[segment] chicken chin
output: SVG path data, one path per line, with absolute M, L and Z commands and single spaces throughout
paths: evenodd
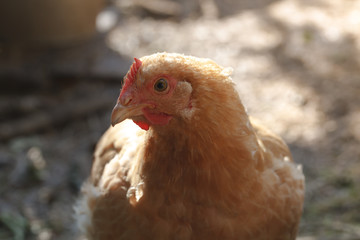
M 151 124 L 158 125 L 164 125 L 168 124 L 171 119 L 172 119 L 172 116 L 168 114 L 160 112 L 157 112 L 148 108 L 144 108 L 142 111 L 145 117 Z

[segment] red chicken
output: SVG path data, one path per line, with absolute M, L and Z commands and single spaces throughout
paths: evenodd
M 231 71 L 218 65 L 210 60 L 177 54 L 159 53 L 136 59 L 124 80 L 124 84 L 111 117 L 112 125 L 98 142 L 96 150 L 90 179 L 84 184 L 81 197 L 76 206 L 77 220 L 81 230 L 90 239 L 108 240 L 117 239 L 207 239 L 267 239 L 272 240 L 295 239 L 302 211 L 304 195 L 304 178 L 301 168 L 294 163 L 288 148 L 281 139 L 249 118 L 229 76 Z

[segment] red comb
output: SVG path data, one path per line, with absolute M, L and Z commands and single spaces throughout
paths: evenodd
M 124 79 L 124 83 L 120 96 L 121 96 L 123 92 L 125 92 L 127 88 L 135 82 L 137 72 L 138 72 L 142 64 L 141 60 L 134 58 L 134 60 L 135 60 L 126 76 L 125 81 Z
M 140 59 L 134 58 L 135 62 L 132 65 L 126 79 L 126 83 L 128 80 L 129 84 L 131 84 L 135 81 L 135 77 L 139 69 L 142 64 L 143 63 L 139 60 Z

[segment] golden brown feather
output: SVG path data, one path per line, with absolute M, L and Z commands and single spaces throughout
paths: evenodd
M 98 143 L 94 156 L 94 161 L 90 179 L 84 184 L 81 197 L 76 208 L 78 224 L 83 232 L 91 239 L 107 240 L 116 239 L 277 239 L 295 239 L 302 210 L 304 194 L 304 177 L 300 168 L 295 165 L 288 148 L 281 139 L 248 117 L 230 78 L 230 71 L 219 66 L 214 61 L 176 54 L 160 53 L 141 58 L 141 68 L 130 75 L 137 78 L 126 87 L 126 92 L 121 93 L 112 116 L 115 126 L 109 128 Z M 149 127 L 148 131 L 142 130 L 131 121 L 123 118 L 130 118 L 143 128 Z

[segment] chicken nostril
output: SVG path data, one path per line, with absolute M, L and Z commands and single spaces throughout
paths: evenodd
M 128 97 L 125 97 L 121 99 L 121 103 L 123 106 L 127 106 L 132 102 L 132 98 L 130 96 L 126 96 Z

